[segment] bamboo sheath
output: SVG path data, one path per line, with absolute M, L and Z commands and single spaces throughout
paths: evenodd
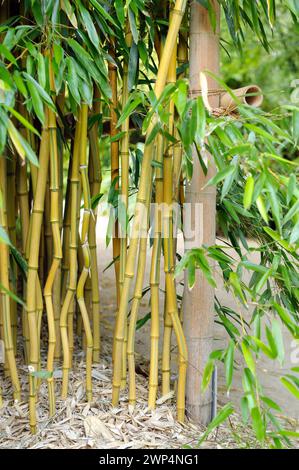
M 148 201 L 150 189 L 148 183 L 148 176 L 150 173 L 152 159 L 153 143 L 146 142 L 144 150 L 143 160 L 140 179 L 140 184 L 137 197 L 137 204 L 134 215 L 132 231 L 132 236 L 128 252 L 126 266 L 124 282 L 119 308 L 119 313 L 116 320 L 115 337 L 115 353 L 113 373 L 113 384 L 112 403 L 115 407 L 118 404 L 121 381 L 122 369 L 122 359 L 124 336 L 124 332 L 128 305 L 130 285 L 135 273 L 135 263 L 138 246 L 138 233 L 141 226 L 143 213 L 144 211 L 140 210 L 140 206 L 144 207 Z M 172 51 L 175 46 L 183 14 L 185 10 L 186 4 L 186 0 L 177 0 L 174 9 L 172 17 L 170 21 L 169 28 L 157 76 L 155 88 L 155 94 L 158 99 L 164 88 L 167 76 Z M 151 132 L 155 123 L 155 118 L 153 118 L 147 132 L 148 136 Z
M 72 159 L 70 192 L 71 194 L 70 230 L 69 245 L 69 281 L 61 311 L 60 322 L 60 328 L 63 356 L 63 370 L 62 389 L 61 394 L 63 399 L 67 397 L 68 389 L 69 371 L 71 364 L 70 340 L 73 338 L 68 336 L 72 334 L 72 332 L 68 331 L 68 314 L 74 303 L 74 297 L 77 286 L 77 259 L 78 237 L 78 219 L 77 217 L 80 197 L 79 194 L 80 179 L 79 170 L 79 161 L 82 120 L 82 105 L 78 114 L 78 118 L 76 126 Z
M 39 169 L 37 175 L 36 187 L 31 218 L 31 224 L 28 263 L 27 286 L 27 311 L 29 331 L 29 406 L 30 426 L 32 433 L 36 433 L 36 413 L 35 409 L 36 403 L 36 377 L 30 372 L 37 372 L 39 358 L 38 341 L 38 333 L 36 295 L 36 291 L 38 279 L 38 264 L 42 222 L 43 220 L 44 205 L 49 159 L 49 141 L 48 118 L 48 113 L 46 109 L 45 114 L 45 123 L 41 138 L 39 157 Z
M 207 425 L 211 418 L 212 391 L 210 386 L 204 394 L 201 389 L 201 383 L 203 370 L 213 347 L 214 299 L 214 290 L 201 272 L 197 269 L 195 284 L 192 290 L 188 289 L 187 273 L 185 276 L 185 287 L 183 300 L 184 326 L 189 353 L 189 365 L 187 375 L 186 398 L 188 415 L 201 424 Z M 195 148 L 193 155 L 193 175 L 191 181 L 186 183 L 186 203 L 190 204 L 192 209 L 190 224 L 194 234 L 188 239 L 185 235 L 185 250 L 194 247 L 199 247 L 203 243 L 209 246 L 215 244 L 216 187 L 205 185 L 215 173 L 215 168 L 212 157 L 208 156 L 208 170 L 207 175 L 203 174 Z M 200 72 L 207 69 L 218 75 L 219 69 L 219 5 L 218 1 L 213 1 L 213 7 L 215 11 L 217 27 L 215 32 L 210 23 L 208 11 L 195 1 L 191 5 L 190 42 L 190 95 L 195 96 L 199 94 L 200 82 Z M 210 103 L 213 108 L 219 108 L 219 95 L 210 96 Z M 198 214 L 196 207 L 200 207 L 203 215 L 200 221 L 200 231 L 195 231 Z M 217 89 L 217 84 L 207 75 L 209 89 Z
M 10 298 L 8 294 L 2 290 L 0 291 L 1 307 L 1 315 L 3 330 L 1 335 L 4 342 L 6 359 L 9 373 L 13 387 L 14 400 L 20 400 L 21 396 L 21 392 L 16 363 L 14 351 L 11 315 L 10 302 Z M 6 168 L 6 158 L 3 156 L 0 157 L 0 193 L 1 191 L 3 201 L 0 205 L 0 225 L 6 230 L 8 229 L 7 224 L 7 191 Z M 9 248 L 7 244 L 0 242 L 1 261 L 0 266 L 0 280 L 5 289 L 9 291 Z

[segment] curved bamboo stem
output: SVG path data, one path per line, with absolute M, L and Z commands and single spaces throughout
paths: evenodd
M 79 176 L 79 159 L 81 132 L 82 112 L 82 108 L 81 106 L 78 116 L 78 120 L 76 126 L 72 161 L 71 176 L 71 185 L 70 189 L 71 195 L 70 232 L 69 247 L 69 282 L 63 304 L 61 309 L 60 324 L 60 328 L 63 356 L 63 369 L 62 390 L 61 394 L 62 398 L 67 398 L 69 371 L 71 360 L 69 336 L 72 332 L 68 332 L 68 315 L 71 306 L 74 300 L 74 295 L 76 291 L 77 283 L 77 258 L 78 236 L 78 218 L 77 218 L 79 203 L 79 185 L 80 181 Z
M 50 375 L 48 379 L 49 405 L 49 413 L 51 417 L 55 411 L 55 400 L 53 370 L 56 340 L 55 323 L 55 316 L 53 302 L 53 295 L 52 291 L 56 276 L 61 263 L 62 255 L 62 251 L 60 235 L 59 192 L 59 165 L 57 143 L 56 115 L 49 107 L 48 114 L 49 137 L 50 143 L 50 201 L 51 205 L 50 212 L 50 218 L 52 230 L 53 244 L 53 258 L 49 273 L 44 288 L 44 294 L 47 314 L 48 328 L 49 333 L 48 346 L 47 369 Z M 49 66 L 49 71 L 50 89 L 54 90 L 54 78 L 52 68 L 52 61 L 50 55 Z
M 90 269 L 90 254 L 88 240 L 88 236 L 90 216 L 91 209 L 90 192 L 88 177 L 87 152 L 87 128 L 88 108 L 88 104 L 82 104 L 82 117 L 81 128 L 80 151 L 80 169 L 84 206 L 81 235 L 81 244 L 83 255 L 83 269 L 79 278 L 76 294 L 83 322 L 84 329 L 86 337 L 86 392 L 88 401 L 92 401 L 92 385 L 91 374 L 92 364 L 93 340 L 90 322 L 84 298 L 84 288 Z

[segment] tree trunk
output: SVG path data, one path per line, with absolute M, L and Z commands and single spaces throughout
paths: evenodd
M 201 389 L 202 374 L 209 355 L 213 347 L 214 299 L 214 290 L 206 280 L 201 271 L 197 270 L 195 284 L 192 290 L 188 290 L 187 272 L 185 276 L 185 285 L 183 307 L 185 332 L 189 355 L 189 360 L 187 374 L 186 401 L 186 412 L 190 418 L 204 425 L 208 424 L 211 420 L 212 400 L 212 390 L 210 386 L 204 394 Z M 186 202 L 192 214 L 186 212 L 184 218 L 193 233 L 192 237 L 185 229 L 185 250 L 196 247 L 200 247 L 202 244 L 213 245 L 215 240 L 216 192 L 216 188 L 211 186 L 204 188 L 205 185 L 215 172 L 213 158 L 208 154 L 208 174 L 205 176 L 201 168 L 195 148 L 193 154 L 193 176 L 186 186 Z M 195 98 L 200 92 L 200 71 L 209 70 L 218 75 L 219 67 L 219 6 L 217 1 L 212 3 L 216 13 L 217 25 L 215 32 L 210 23 L 208 10 L 195 1 L 191 5 L 190 36 L 190 95 Z M 209 98 L 210 106 L 219 107 L 219 95 L 213 94 Z M 207 76 L 209 91 L 214 90 L 218 88 L 214 80 Z

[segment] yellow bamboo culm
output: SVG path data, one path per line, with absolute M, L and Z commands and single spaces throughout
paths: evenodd
M 0 242 L 0 251 L 1 255 L 0 270 L 0 281 L 6 292 L 1 289 L 0 292 L 0 300 L 2 323 L 3 327 L 2 336 L 4 343 L 6 359 L 7 359 L 8 370 L 13 387 L 14 399 L 19 401 L 21 397 L 21 392 L 17 369 L 16 361 L 14 351 L 11 315 L 10 302 L 10 298 L 7 292 L 9 289 L 9 247 L 6 243 Z M 3 156 L 0 157 L 0 193 L 2 197 L 2 202 L 0 205 L 0 225 L 7 231 L 7 198 L 6 163 L 6 158 Z
M 36 293 L 38 278 L 38 271 L 39 251 L 43 218 L 45 195 L 49 161 L 49 141 L 48 118 L 48 113 L 46 108 L 45 117 L 44 128 L 42 132 L 39 155 L 39 167 L 37 175 L 36 186 L 30 224 L 30 238 L 28 246 L 28 262 L 27 285 L 27 310 L 29 334 L 29 408 L 30 426 L 32 434 L 36 432 L 36 400 L 37 382 L 36 377 L 31 373 L 37 371 L 39 359 L 38 326 L 38 318 L 36 300 Z
M 173 235 L 173 211 L 171 206 L 173 190 L 174 167 L 173 162 L 174 147 L 168 143 L 168 146 L 165 150 L 163 161 L 163 213 L 163 236 L 164 258 L 164 269 L 165 273 L 174 268 Z M 167 395 L 170 391 L 171 359 L 172 320 L 169 308 L 169 291 L 165 283 L 164 321 L 163 343 L 162 352 L 162 396 Z M 176 83 L 176 65 L 177 43 L 176 43 L 171 57 L 167 79 L 167 83 Z M 169 115 L 168 132 L 172 135 L 174 131 L 174 104 L 171 100 L 169 107 Z M 164 275 L 166 279 L 167 274 Z
M 121 206 L 118 211 L 122 213 L 120 228 L 120 265 L 119 280 L 120 296 L 123 287 L 127 253 L 127 220 L 128 206 L 129 184 L 129 115 L 124 121 L 121 127 L 121 131 L 123 132 L 123 136 L 120 141 L 120 154 L 121 176 L 121 184 L 120 188 L 121 202 Z M 123 71 L 122 106 L 123 110 L 128 100 L 129 93 L 128 86 L 128 61 L 124 58 Z M 125 337 L 123 349 L 122 379 L 121 388 L 124 388 L 126 384 L 127 360 L 127 346 L 128 326 L 126 321 L 125 326 Z M 132 44 L 132 35 L 129 21 L 127 21 L 125 38 L 127 47 L 130 48 Z
M 50 146 L 50 219 L 52 228 L 53 246 L 53 258 L 44 289 L 44 295 L 46 307 L 49 336 L 48 343 L 47 370 L 49 374 L 48 381 L 49 405 L 49 413 L 51 417 L 55 412 L 55 404 L 54 381 L 53 375 L 55 348 L 56 343 L 55 318 L 53 304 L 53 287 L 56 275 L 61 263 L 62 255 L 62 249 L 60 235 L 59 192 L 59 167 L 57 143 L 57 139 L 56 116 L 53 110 L 49 108 L 48 113 L 48 122 Z M 49 75 L 50 89 L 54 92 L 54 79 L 52 67 L 51 55 L 49 58 Z
M 92 314 L 93 336 L 93 362 L 98 364 L 100 357 L 100 303 L 99 280 L 97 260 L 96 233 L 97 213 L 97 209 L 93 211 L 93 217 L 90 219 L 88 236 L 91 262 L 91 280 L 92 302 Z M 100 193 L 102 177 L 99 151 L 98 136 L 98 126 L 96 122 L 89 132 L 90 158 L 89 166 L 90 170 L 91 192 L 91 196 L 94 197 Z M 97 115 L 101 111 L 100 92 L 96 86 L 94 101 L 94 114 Z
M 83 268 L 80 276 L 78 282 L 76 294 L 82 318 L 86 340 L 86 393 L 88 402 L 92 400 L 92 380 L 91 376 L 92 370 L 93 340 L 92 332 L 89 317 L 84 298 L 84 287 L 90 271 L 90 254 L 88 240 L 89 223 L 91 210 L 90 190 L 88 178 L 87 149 L 87 133 L 88 105 L 83 103 L 81 104 L 82 111 L 81 131 L 80 146 L 80 169 L 82 190 L 83 194 L 84 208 L 81 235 L 81 244 L 83 255 Z
M 119 131 L 116 126 L 118 121 L 117 110 L 118 105 L 117 86 L 117 68 L 113 63 L 109 62 L 108 67 L 108 72 L 112 96 L 110 106 L 110 138 L 115 137 Z M 120 246 L 120 241 L 118 233 L 118 221 L 116 220 L 115 222 L 113 240 L 112 239 L 113 247 L 113 253 L 116 285 L 117 307 L 119 304 L 120 295 L 119 284 L 119 268 Z M 115 189 L 118 189 L 119 185 L 119 140 L 114 140 L 111 144 L 111 183 L 114 184 Z M 114 38 L 112 38 L 111 43 L 110 53 L 113 58 L 115 55 L 115 49 Z
M 7 198 L 7 224 L 8 234 L 11 242 L 15 247 L 17 242 L 16 231 L 16 159 L 12 154 L 7 161 L 7 186 L 10 190 L 9 198 Z M 14 353 L 16 353 L 17 341 L 17 306 L 16 302 L 12 299 L 10 299 L 10 313 L 12 332 L 13 341 Z M 14 259 L 11 263 L 12 278 L 17 280 L 17 266 Z M 13 290 L 12 285 L 10 290 Z
M 17 193 L 20 217 L 21 227 L 22 244 L 21 248 L 21 252 L 24 258 L 26 257 L 26 246 L 27 238 L 29 231 L 29 222 L 30 218 L 29 205 L 29 194 L 27 182 L 27 168 L 26 161 L 21 161 L 21 159 L 18 159 L 17 164 Z M 22 332 L 23 336 L 24 346 L 25 363 L 28 364 L 29 360 L 29 346 L 28 325 L 27 316 L 25 308 L 22 308 Z M 26 128 L 22 127 L 20 130 L 21 134 L 26 138 Z M 26 282 L 24 279 L 23 284 L 23 292 L 26 293 Z M 20 113 L 25 109 L 20 106 Z
M 149 210 L 144 216 L 143 220 L 144 224 L 140 229 L 140 239 L 138 259 L 137 263 L 138 265 L 138 273 L 137 273 L 135 285 L 129 324 L 128 329 L 127 356 L 128 361 L 129 383 L 129 404 L 134 407 L 136 403 L 136 392 L 135 369 L 135 333 L 139 307 L 142 294 L 146 261 L 146 255 L 148 235 L 149 217 Z M 152 180 L 152 169 L 150 169 L 149 177 L 150 185 Z M 148 198 L 150 197 L 152 191 L 149 191 Z M 145 206 L 148 207 L 149 203 Z
M 82 114 L 82 105 L 78 114 L 78 118 L 76 126 L 74 142 L 72 159 L 70 191 L 71 195 L 70 226 L 69 249 L 69 281 L 61 311 L 60 322 L 60 328 L 63 356 L 63 368 L 62 389 L 61 394 L 62 398 L 66 398 L 68 393 L 69 371 L 71 364 L 71 353 L 70 346 L 71 342 L 69 336 L 72 336 L 72 332 L 68 330 L 68 315 L 74 303 L 74 297 L 77 286 L 77 276 L 78 272 L 77 259 L 78 237 L 78 219 L 77 215 L 80 201 L 79 190 L 80 183 L 79 166 Z
M 160 275 L 160 267 L 162 240 L 162 215 L 161 208 L 163 200 L 163 170 L 162 165 L 164 144 L 163 137 L 160 133 L 157 138 L 157 150 L 156 159 L 158 166 L 156 167 L 155 186 L 155 203 L 154 230 L 154 238 L 152 252 L 150 275 L 151 309 L 151 344 L 150 363 L 149 386 L 148 406 L 152 409 L 155 409 L 158 387 L 158 372 L 159 350 L 159 332 L 160 328 L 159 323 L 160 319 L 159 310 L 159 297 Z
M 135 264 L 138 247 L 138 235 L 141 224 L 144 211 L 140 210 L 140 206 L 146 206 L 149 200 L 150 185 L 148 183 L 148 176 L 150 173 L 152 158 L 153 142 L 145 143 L 144 151 L 137 201 L 137 207 L 134 215 L 131 240 L 128 252 L 126 266 L 124 281 L 120 302 L 118 315 L 116 320 L 115 335 L 114 339 L 115 343 L 114 365 L 113 372 L 113 381 L 112 402 L 113 406 L 118 406 L 122 371 L 122 359 L 124 335 L 131 281 L 135 273 Z M 170 21 L 164 49 L 158 71 L 155 87 L 155 94 L 158 99 L 164 88 L 167 76 L 171 55 L 176 43 L 181 22 L 186 6 L 186 0 L 177 0 Z M 148 128 L 147 135 L 151 133 L 155 124 L 155 118 L 154 116 Z
M 173 147 L 168 144 L 163 161 L 163 169 L 164 173 L 163 188 L 164 203 L 163 212 L 163 235 L 164 257 L 165 284 L 167 301 L 166 302 L 165 320 L 168 315 L 171 319 L 177 342 L 179 359 L 178 372 L 177 403 L 177 417 L 180 422 L 184 422 L 185 412 L 185 392 L 187 364 L 187 347 L 181 323 L 179 317 L 177 305 L 176 292 L 174 274 L 174 254 L 173 231 L 173 210 L 172 206 L 173 198 Z M 174 47 L 169 67 L 168 78 L 169 82 L 176 82 L 176 47 Z M 173 136 L 174 128 L 174 102 L 170 100 L 169 134 Z

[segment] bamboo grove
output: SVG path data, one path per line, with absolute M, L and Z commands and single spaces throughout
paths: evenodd
M 228 287 L 245 304 L 244 285 L 239 279 L 224 248 L 208 247 L 191 250 L 177 265 L 177 250 L 173 227 L 176 216 L 173 206 L 184 207 L 186 181 L 192 178 L 192 152 L 196 146 L 201 170 L 205 173 L 205 144 L 215 160 L 218 172 L 207 184 L 218 185 L 217 208 L 221 230 L 235 249 L 244 238 L 238 226 L 241 218 L 250 233 L 249 207 L 254 204 L 254 219 L 267 225 L 262 235 L 254 234 L 264 243 L 275 243 L 276 250 L 267 254 L 264 267 L 256 269 L 251 292 L 254 298 L 270 276 L 275 277 L 280 268 L 276 255 L 290 268 L 289 255 L 298 263 L 295 247 L 298 242 L 298 214 L 295 209 L 283 219 L 291 238 L 289 244 L 283 236 L 282 215 L 276 209 L 275 190 L 281 177 L 288 188 L 287 203 L 296 206 L 298 195 L 296 175 L 269 173 L 256 158 L 257 152 L 276 155 L 266 134 L 273 133 L 290 143 L 287 134 L 264 117 L 258 122 L 265 128 L 250 145 L 230 116 L 209 109 L 209 92 L 199 96 L 188 90 L 188 77 L 190 10 L 186 0 L 167 2 L 78 0 L 18 1 L 1 4 L 0 85 L 0 295 L 0 335 L 5 347 L 4 377 L 10 378 L 14 400 L 28 400 L 30 429 L 36 433 L 39 389 L 42 379 L 48 382 L 49 416 L 56 414 L 56 399 L 68 397 L 70 376 L 76 348 L 85 350 L 86 401 L 97 400 L 92 391 L 92 367 L 101 362 L 101 303 L 99 287 L 105 274 L 98 270 L 97 208 L 102 196 L 103 169 L 108 169 L 103 142 L 108 148 L 110 178 L 108 201 L 112 205 L 109 223 L 113 255 L 116 304 L 112 358 L 113 365 L 112 406 L 118 406 L 121 393 L 128 387 L 128 403 L 133 406 L 137 403 L 135 367 L 135 337 L 141 300 L 144 294 L 145 269 L 149 249 L 150 342 L 148 406 L 154 410 L 159 394 L 166 395 L 171 391 L 171 352 L 174 341 L 178 351 L 176 398 L 178 420 L 184 422 L 186 380 L 188 357 L 181 298 L 178 294 L 176 275 L 187 266 L 186 289 L 195 285 L 195 270 L 201 269 L 208 284 L 214 288 L 213 270 L 208 261 L 219 264 Z M 275 16 L 275 2 L 263 2 L 254 8 L 245 2 L 221 2 L 228 23 L 234 5 L 232 37 L 238 47 L 243 42 L 243 24 L 256 31 L 262 44 L 267 47 L 265 28 L 250 20 L 262 13 L 272 27 Z M 240 340 L 230 330 L 225 310 L 215 300 L 215 308 L 231 338 L 228 349 L 211 356 L 203 378 L 207 388 L 215 361 L 233 361 L 231 347 L 240 349 L 248 360 L 248 349 L 260 346 L 242 331 Z M 294 313 L 299 302 L 298 287 L 287 284 L 283 302 L 264 294 L 263 303 L 271 306 L 294 334 L 297 327 L 283 312 L 287 306 Z M 231 196 L 238 170 L 246 180 L 244 201 L 237 201 L 239 194 Z M 215 31 L 219 26 L 214 2 L 207 1 L 201 6 Z M 240 113 L 240 125 L 259 120 L 260 115 L 245 107 Z M 19 369 L 28 366 L 28 393 L 20 390 Z M 234 154 L 248 153 L 248 163 L 241 163 Z M 56 381 L 54 371 L 62 367 L 62 380 Z M 227 90 L 226 85 L 214 79 L 214 87 Z M 254 182 L 253 176 L 260 173 L 269 175 Z M 267 263 L 273 263 L 277 263 L 269 275 Z M 284 158 L 278 156 L 275 163 L 284 165 Z M 282 270 L 278 276 L 278 284 L 287 272 Z M 270 193 L 270 204 L 265 201 L 265 191 Z M 162 311 L 159 300 L 162 295 L 164 304 Z M 180 213 L 179 226 L 185 217 Z M 253 379 L 247 377 L 249 389 Z M 154 202 L 154 215 L 149 216 Z

